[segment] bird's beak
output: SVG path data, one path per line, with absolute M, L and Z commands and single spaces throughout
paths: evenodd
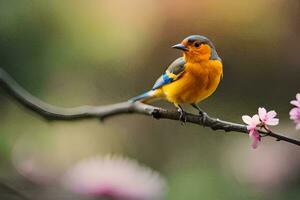
M 188 48 L 184 45 L 180 43 L 181 44 L 177 44 L 173 46 L 171 47 L 177 49 L 184 51 L 188 51 Z

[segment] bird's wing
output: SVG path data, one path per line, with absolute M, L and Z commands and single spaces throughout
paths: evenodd
M 153 87 L 152 90 L 154 90 L 163 86 L 164 85 L 168 84 L 176 80 L 184 73 L 185 66 L 185 61 L 183 57 L 181 57 L 177 59 L 172 63 L 171 63 L 167 70 L 158 78 Z

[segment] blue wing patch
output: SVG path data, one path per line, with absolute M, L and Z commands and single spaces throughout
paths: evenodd
M 184 70 L 185 61 L 184 61 L 183 57 L 179 57 L 181 58 L 176 59 L 160 77 L 158 78 L 153 87 L 152 90 L 154 90 L 163 86 L 164 85 L 168 84 L 176 80 L 183 74 Z
M 152 89 L 153 90 L 154 90 L 164 85 L 172 82 L 173 80 L 173 78 L 169 77 L 166 72 L 165 72 L 155 83 Z

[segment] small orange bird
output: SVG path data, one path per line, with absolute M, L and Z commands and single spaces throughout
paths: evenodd
M 206 113 L 199 108 L 197 104 L 211 95 L 217 88 L 223 76 L 222 60 L 218 55 L 214 45 L 208 38 L 200 35 L 193 35 L 186 38 L 179 44 L 172 46 L 172 48 L 178 49 L 183 51 L 183 57 L 178 58 L 174 62 L 170 64 L 166 71 L 158 78 L 151 90 L 129 100 L 132 102 L 138 101 L 147 102 L 150 100 L 162 98 L 174 104 L 178 108 L 178 112 L 180 112 L 180 120 L 185 121 L 185 113 L 180 104 L 189 104 L 198 110 L 204 121 L 206 117 Z

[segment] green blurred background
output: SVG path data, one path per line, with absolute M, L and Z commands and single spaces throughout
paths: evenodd
M 256 0 L 246 1 L 224 0 L 183 1 L 179 0 L 167 1 L 112 0 L 114 1 L 86 0 L 0 0 L 0 65 L 25 88 L 34 95 L 51 104 L 67 107 L 83 105 L 102 105 L 126 100 L 150 88 L 156 79 L 180 53 L 170 48 L 190 34 L 201 34 L 210 38 L 216 46 L 219 54 L 224 62 L 224 78 L 216 93 L 200 105 L 212 116 L 241 123 L 241 115 L 246 114 L 254 114 L 259 106 L 264 106 L 268 109 L 274 109 L 278 112 L 281 124 L 273 130 L 287 133 L 291 136 L 300 139 L 300 133 L 294 129 L 294 125 L 289 119 L 288 113 L 291 107 L 289 103 L 300 90 L 300 0 Z M 264 138 L 257 150 L 251 150 L 248 136 L 238 133 L 226 133 L 188 124 L 183 126 L 176 121 L 156 120 L 140 115 L 117 116 L 102 123 L 98 120 L 85 120 L 73 122 L 49 122 L 21 106 L 0 88 L 0 180 L 18 189 L 34 199 L 66 199 L 65 194 L 52 179 L 60 174 L 62 170 L 76 161 L 93 155 L 110 153 L 121 154 L 134 158 L 160 172 L 167 179 L 169 186 L 167 198 L 171 200 L 196 199 L 228 200 L 237 199 L 300 199 L 300 148 L 284 142 L 277 142 L 270 138 Z M 13 196 L 0 191 L 3 199 L 17 199 Z M 171 105 L 159 101 L 156 105 L 174 109 Z M 29 162 L 30 167 L 25 172 L 21 169 L 25 162 Z M 28 176 L 30 180 L 21 176 L 17 171 Z

